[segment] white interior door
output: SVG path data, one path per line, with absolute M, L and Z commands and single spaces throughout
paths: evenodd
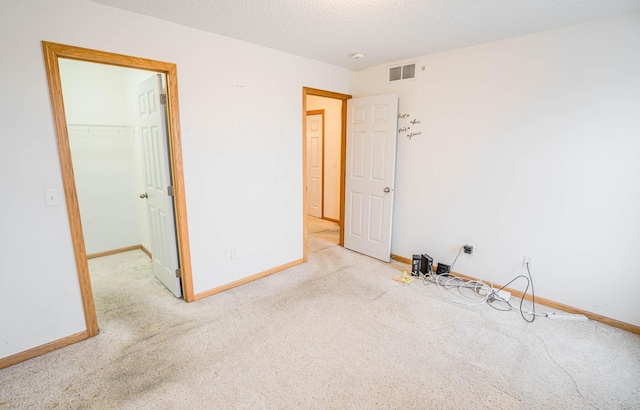
M 387 262 L 390 260 L 397 137 L 398 94 L 386 95 L 352 99 L 348 100 L 346 169 L 345 182 L 345 214 L 344 247 Z
M 177 254 L 177 243 L 175 231 L 174 206 L 170 167 L 166 115 L 164 103 L 161 99 L 162 91 L 162 76 L 157 74 L 140 83 L 137 88 L 140 133 L 142 142 L 145 182 L 145 190 L 147 205 L 151 239 L 151 248 L 154 274 L 176 297 L 181 297 L 182 293 L 180 279 L 176 273 L 179 266 Z
M 307 161 L 307 191 L 308 195 L 307 206 L 307 214 L 319 218 L 323 218 L 323 190 L 323 114 L 311 114 L 306 116 L 306 139 Z

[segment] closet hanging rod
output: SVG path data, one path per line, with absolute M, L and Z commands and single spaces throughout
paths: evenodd
M 92 128 L 97 130 L 98 128 L 105 129 L 121 131 L 122 130 L 131 132 L 135 132 L 135 127 L 131 125 L 122 125 L 100 124 L 76 123 L 68 123 L 67 126 L 69 128 L 86 128 L 89 132 Z

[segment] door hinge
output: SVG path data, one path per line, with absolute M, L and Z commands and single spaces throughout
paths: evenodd
M 175 270 L 176 278 L 181 278 L 182 275 L 181 268 L 178 268 Z
M 165 105 L 166 103 L 166 94 L 160 94 L 160 103 L 161 105 Z
M 174 187 L 172 186 L 168 186 L 167 188 L 167 192 L 168 196 L 174 196 Z

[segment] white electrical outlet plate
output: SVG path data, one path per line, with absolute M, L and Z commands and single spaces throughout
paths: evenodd
M 48 189 L 44 191 L 45 199 L 45 203 L 47 207 L 52 207 L 61 205 L 60 204 L 60 199 L 59 192 L 56 190 L 52 189 Z
M 533 267 L 533 257 L 524 256 L 523 260 L 522 265 L 523 268 L 527 268 L 527 263 L 530 269 Z

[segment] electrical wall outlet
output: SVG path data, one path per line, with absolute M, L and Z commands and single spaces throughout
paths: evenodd
M 527 264 L 530 270 L 533 266 L 533 257 L 525 256 L 523 258 L 522 266 L 523 268 L 527 268 Z
M 474 255 L 475 253 L 475 246 L 472 244 L 467 244 L 463 246 L 463 250 L 465 254 Z
M 45 203 L 47 207 L 52 207 L 61 205 L 60 204 L 60 196 L 58 191 L 54 189 L 48 189 L 44 191 L 45 199 Z

